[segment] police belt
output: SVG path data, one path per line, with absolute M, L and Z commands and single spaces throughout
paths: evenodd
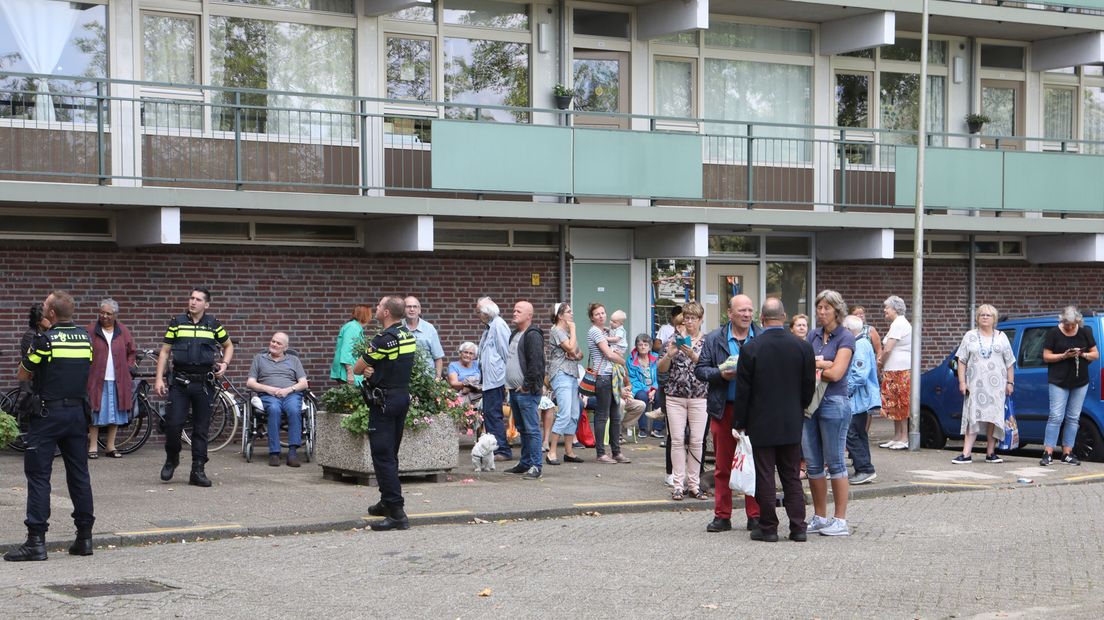
M 184 385 L 188 385 L 193 382 L 199 382 L 214 383 L 214 376 L 213 371 L 196 371 L 192 372 L 186 371 L 173 371 L 172 376 L 172 380 Z
M 84 406 L 85 402 L 85 398 L 64 398 L 60 399 L 43 400 L 42 405 L 48 408 L 52 406 L 69 407 Z

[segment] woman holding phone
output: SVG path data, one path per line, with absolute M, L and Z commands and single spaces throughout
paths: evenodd
M 1044 454 L 1040 462 L 1041 467 L 1052 464 L 1052 455 L 1061 429 L 1063 455 L 1060 462 L 1072 465 L 1080 465 L 1080 461 L 1072 452 L 1078 430 L 1080 413 L 1088 388 L 1090 363 L 1098 358 L 1099 354 L 1091 328 L 1084 326 L 1082 315 L 1075 306 L 1067 306 L 1059 316 L 1059 325 L 1048 333 L 1044 342 L 1043 359 L 1048 365 L 1049 414 L 1044 437 Z

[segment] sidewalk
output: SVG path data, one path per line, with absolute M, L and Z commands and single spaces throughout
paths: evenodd
M 157 477 L 164 458 L 161 446 L 149 445 L 124 458 L 90 460 L 97 520 L 93 535 L 98 546 L 284 534 L 365 527 L 368 507 L 378 500 L 378 488 L 323 480 L 319 465 L 307 462 L 301 468 L 269 467 L 264 454 L 247 464 L 233 444 L 212 455 L 206 471 L 215 484 L 209 489 L 188 486 L 189 456 L 185 451 L 173 482 L 163 484 Z M 587 463 L 544 467 L 544 479 L 532 482 L 502 471 L 516 462 L 499 463 L 498 472 L 472 472 L 469 448 L 461 448 L 459 463 L 447 482 L 427 483 L 415 478 L 403 480 L 407 511 L 415 526 L 434 523 L 548 517 L 596 513 L 684 510 L 702 511 L 702 528 L 709 521 L 713 500 L 670 501 L 670 490 L 664 486 L 664 452 L 656 438 L 626 445 L 624 451 L 634 462 L 626 465 L 595 464 L 593 450 L 577 450 Z M 1038 446 L 1005 458 L 1005 464 L 985 464 L 977 451 L 972 466 L 950 464 L 961 444 L 951 443 L 946 450 L 909 452 L 872 449 L 878 476 L 874 483 L 851 487 L 852 498 L 1103 481 L 1104 464 L 1038 466 Z M 0 455 L 0 552 L 24 540 L 25 485 L 21 454 L 4 449 Z M 54 461 L 51 530 L 47 538 L 52 550 L 69 544 L 74 533 L 61 458 Z M 874 447 L 891 435 L 891 422 L 877 418 L 871 431 Z M 861 523 L 863 511 L 861 501 L 851 507 L 849 518 Z

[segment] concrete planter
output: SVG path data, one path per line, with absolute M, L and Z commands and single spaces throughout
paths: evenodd
M 459 454 L 459 439 L 455 423 L 447 417 L 438 416 L 425 428 L 415 432 L 407 430 L 403 435 L 398 457 L 400 474 L 431 474 L 436 472 L 449 471 L 456 467 Z M 368 436 L 363 434 L 353 434 L 341 427 L 341 422 L 348 414 L 332 414 L 320 411 L 316 417 L 316 462 L 325 469 L 350 476 L 374 476 Z

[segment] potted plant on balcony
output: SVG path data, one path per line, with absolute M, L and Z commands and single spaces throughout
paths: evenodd
M 575 93 L 574 89 L 568 87 L 563 84 L 556 84 L 553 88 L 553 94 L 556 108 L 562 110 L 568 109 Z
M 969 113 L 965 118 L 968 128 L 970 134 L 975 134 L 979 133 L 984 125 L 991 122 L 991 118 L 984 114 L 980 113 Z
M 405 429 L 398 456 L 400 475 L 436 475 L 456 468 L 459 453 L 458 429 L 471 434 L 479 422 L 479 413 L 459 398 L 446 382 L 435 380 L 431 374 L 426 372 L 425 353 L 418 351 L 410 384 L 410 406 L 405 422 Z M 316 423 L 316 457 L 326 479 L 369 479 L 375 474 L 368 439 L 369 413 L 358 387 L 345 385 L 330 389 L 321 396 L 322 409 Z

